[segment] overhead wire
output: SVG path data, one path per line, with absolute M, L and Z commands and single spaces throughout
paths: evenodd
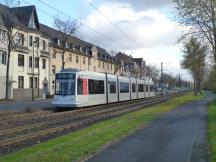
M 94 32 L 110 41 L 111 41 L 116 44 L 118 44 L 122 49 L 122 47 L 126 49 L 129 48 L 125 46 L 118 42 L 106 35 L 100 32 L 87 24 L 84 23 L 79 21 L 80 20 L 78 20 L 67 14 L 62 11 L 61 11 L 58 9 L 45 2 L 41 0 L 38 0 L 38 1 L 48 7 L 61 14 L 65 16 L 70 18 L 76 22 L 80 23 L 81 25 L 85 26 Z
M 93 38 L 92 37 L 80 32 L 81 31 L 76 31 L 76 33 L 78 33 L 87 38 L 93 41 L 92 44 L 97 44 L 97 46 L 102 47 L 108 49 L 112 49 L 112 47 L 104 44 L 105 43 L 100 42 Z M 55 19 L 55 17 L 51 15 L 37 7 L 37 10 L 45 15 L 49 17 L 53 20 Z M 29 5 L 33 5 L 31 4 L 25 0 L 22 0 L 23 2 Z
M 92 31 L 96 33 L 104 38 L 105 38 L 110 41 L 114 43 L 114 45 L 118 45 L 123 52 L 126 53 L 127 50 L 131 51 L 132 50 L 128 47 L 126 47 L 120 43 L 114 40 L 108 36 L 98 31 L 92 27 L 87 24 L 83 23 L 69 15 L 63 12 L 47 3 L 42 1 L 43 0 L 37 0 L 41 3 L 57 12 L 71 19 L 76 22 L 77 22 L 86 27 Z M 41 12 L 47 15 L 49 15 L 49 17 L 55 18 L 49 14 L 45 12 L 40 9 L 37 9 Z M 162 59 L 154 55 L 150 55 L 158 59 Z M 29 3 L 25 0 L 21 0 L 30 5 L 33 5 Z M 118 28 L 120 29 L 119 26 Z

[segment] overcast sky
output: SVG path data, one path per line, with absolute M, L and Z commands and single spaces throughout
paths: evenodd
M 59 1 L 47 0 L 41 0 L 76 19 L 81 21 L 97 31 L 103 34 L 103 36 L 93 31 L 85 26 L 82 26 L 77 33 L 79 37 L 109 50 L 122 51 L 134 57 L 143 57 L 147 64 L 153 64 L 159 68 L 161 62 L 164 62 L 165 72 L 175 75 L 181 73 L 183 78 L 189 79 L 190 77 L 186 71 L 180 68 L 180 61 L 182 57 L 180 46 L 177 42 L 178 38 L 181 36 L 183 28 L 179 24 L 174 21 L 175 9 L 175 4 L 170 0 L 72 0 L 63 0 Z M 42 12 L 45 12 L 52 16 L 59 14 L 61 17 L 66 18 L 64 15 L 48 7 L 37 0 L 24 0 L 29 3 L 36 5 L 39 17 L 39 21 L 50 26 L 53 26 L 53 18 L 52 18 Z M 91 6 L 88 1 L 95 5 L 100 11 L 100 13 Z M 116 25 L 118 29 L 104 17 L 101 14 L 102 13 Z M 28 5 L 23 1 L 21 1 L 21 5 Z M 121 32 L 118 30 L 121 29 Z

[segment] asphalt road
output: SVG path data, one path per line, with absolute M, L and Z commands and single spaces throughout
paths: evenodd
M 1 103 L 0 101 L 0 112 L 17 111 L 24 111 L 27 109 L 25 108 L 38 109 L 36 110 L 41 109 L 46 109 L 53 108 L 53 106 L 51 104 L 51 99 L 47 100 L 43 100 L 27 101 L 14 101 L 5 103 Z
M 174 110 L 165 114 L 155 121 L 146 127 L 140 130 L 134 134 L 124 139 L 103 151 L 89 160 L 88 162 L 207 162 L 208 160 L 207 130 L 207 103 L 213 99 L 213 94 L 209 93 L 206 99 L 199 101 L 195 101 L 191 103 L 181 106 Z

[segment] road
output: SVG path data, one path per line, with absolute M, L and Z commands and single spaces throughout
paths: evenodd
M 36 110 L 40 109 L 44 109 L 53 108 L 53 106 L 51 104 L 51 99 L 47 100 L 43 100 L 27 101 L 14 101 L 5 103 L 1 103 L 0 101 L 0 112 L 17 111 L 24 111 L 27 109 L 25 108 L 38 109 Z
M 207 131 L 207 103 L 213 99 L 213 94 L 209 93 L 206 99 L 199 101 L 195 101 L 191 103 L 181 106 L 174 110 L 165 114 L 155 121 L 144 128 L 140 130 L 134 134 L 124 139 L 103 151 L 89 160 L 88 162 L 155 162 L 207 162 L 208 158 Z

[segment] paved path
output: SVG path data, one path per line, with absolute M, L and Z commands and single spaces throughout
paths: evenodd
M 213 99 L 213 95 L 209 92 L 207 99 L 202 100 L 193 102 L 180 107 L 170 112 L 165 114 L 145 128 L 132 135 L 125 139 L 101 152 L 100 154 L 95 156 L 88 161 L 91 162 L 208 162 L 208 149 L 206 135 L 207 137 L 207 103 Z
M 43 100 L 27 101 L 14 101 L 5 103 L 1 103 L 0 101 L 0 112 L 13 111 L 24 111 L 27 109 L 25 108 L 38 109 L 42 109 L 53 108 L 53 106 L 51 104 L 51 99 L 47 99 L 49 100 Z

